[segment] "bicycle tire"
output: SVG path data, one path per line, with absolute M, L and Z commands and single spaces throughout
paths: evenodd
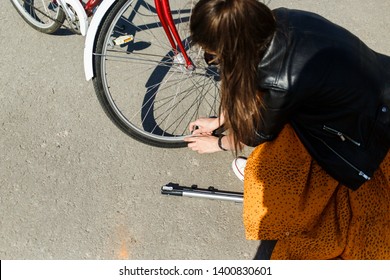
M 105 112 L 114 124 L 131 137 L 148 145 L 167 148 L 177 148 L 187 146 L 183 139 L 188 133 L 189 123 L 200 117 L 214 116 L 218 115 L 219 105 L 219 75 L 216 66 L 208 66 L 203 55 L 203 50 L 196 46 L 192 46 L 189 37 L 189 21 L 193 3 L 181 0 L 171 0 L 170 5 L 176 26 L 189 56 L 195 65 L 195 70 L 187 70 L 180 59 L 180 55 L 175 55 L 164 32 L 153 5 L 153 0 L 119 0 L 109 13 L 101 25 L 96 45 L 94 51 L 94 62 L 95 76 L 93 81 L 96 94 Z M 125 35 L 134 37 L 131 42 L 120 45 L 114 43 L 117 38 Z
M 51 0 L 11 0 L 11 2 L 15 8 L 24 20 L 26 22 L 32 27 L 37 30 L 43 33 L 50 34 L 54 33 L 61 27 L 64 22 L 66 17 L 64 11 L 56 4 Z

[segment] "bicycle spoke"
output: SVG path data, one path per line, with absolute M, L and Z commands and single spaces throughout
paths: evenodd
M 52 0 L 10 0 L 19 13 L 28 24 L 37 30 L 41 32 L 48 33 L 53 33 L 57 30 L 63 25 L 65 18 L 65 14 L 61 8 L 58 5 L 53 3 Z
M 118 12 L 109 19 L 110 23 L 104 31 L 104 40 L 100 40 L 101 44 L 94 53 L 95 59 L 98 63 L 99 78 L 94 81 L 102 84 L 95 88 L 101 88 L 102 103 L 110 113 L 112 119 L 120 128 L 133 137 L 157 146 L 172 146 L 183 145 L 183 138 L 187 133 L 189 123 L 199 116 L 209 116 L 217 114 L 219 103 L 219 76 L 217 68 L 208 66 L 204 60 L 204 51 L 200 48 L 191 45 L 191 39 L 189 35 L 189 22 L 192 1 L 180 0 L 170 0 L 171 10 L 174 22 L 188 56 L 194 65 L 194 69 L 188 69 L 183 57 L 180 51 L 173 50 L 156 13 L 153 0 L 118 0 Z M 128 43 L 116 46 L 115 41 L 119 36 L 134 36 Z

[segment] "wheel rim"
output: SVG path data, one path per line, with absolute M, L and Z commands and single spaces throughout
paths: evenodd
M 216 67 L 207 65 L 203 57 L 203 50 L 191 45 L 188 35 L 188 27 L 190 15 L 190 9 L 194 3 L 178 0 L 171 0 L 170 5 L 177 28 L 188 54 L 195 65 L 195 70 L 187 70 L 182 61 L 180 54 L 176 56 L 171 48 L 153 7 L 153 1 L 130 1 L 125 5 L 114 19 L 109 29 L 103 45 L 101 66 L 104 94 L 113 112 L 119 119 L 122 125 L 134 132 L 152 140 L 167 142 L 180 142 L 188 132 L 189 123 L 200 117 L 214 116 L 218 115 L 219 101 L 219 75 Z M 113 40 L 124 35 L 131 35 L 135 38 L 130 43 L 119 46 L 113 46 Z
M 27 20 L 37 27 L 43 29 L 47 29 L 57 22 L 55 22 L 58 17 L 60 7 L 51 0 L 12 0 L 16 5 L 16 7 L 24 16 Z

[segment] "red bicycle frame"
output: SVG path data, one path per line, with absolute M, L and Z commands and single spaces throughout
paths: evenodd
M 181 39 L 178 33 L 173 20 L 169 3 L 169 0 L 154 0 L 158 16 L 166 34 L 171 45 L 173 50 L 177 52 L 177 45 L 184 58 L 186 65 L 186 69 L 193 69 L 194 67 L 193 63 L 189 58 L 183 44 Z M 176 39 L 176 44 L 175 42 Z
M 85 3 L 84 8 L 84 9 L 88 17 L 92 16 L 95 8 L 104 0 L 89 0 Z M 79 1 L 82 3 L 84 3 L 81 0 Z

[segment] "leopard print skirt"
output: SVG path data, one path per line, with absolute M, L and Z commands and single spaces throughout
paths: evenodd
M 243 219 L 247 240 L 278 240 L 270 258 L 274 259 L 390 259 L 390 152 L 387 156 L 371 180 L 367 182 L 356 191 L 352 191 L 327 174 L 310 156 L 296 135 L 291 126 L 286 125 L 275 141 L 265 143 L 255 148 L 248 159 L 245 170 L 244 189 Z

